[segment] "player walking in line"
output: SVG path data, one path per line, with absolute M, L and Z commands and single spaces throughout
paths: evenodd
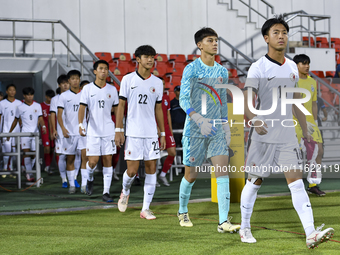
M 93 176 L 100 156 L 102 156 L 103 162 L 103 181 L 104 185 L 103 194 L 103 201 L 108 202 L 114 202 L 110 195 L 110 190 L 113 170 L 112 167 L 112 155 L 116 153 L 116 147 L 114 143 L 115 131 L 115 125 L 111 118 L 112 107 L 115 114 L 117 113 L 118 100 L 118 94 L 115 87 L 106 83 L 106 79 L 108 76 L 109 64 L 103 60 L 99 60 L 95 62 L 93 67 L 96 78 L 95 82 L 86 85 L 83 90 L 80 100 L 80 106 L 78 116 L 79 130 L 79 134 L 83 136 L 86 134 L 86 155 L 88 156 L 88 160 L 86 164 L 86 168 L 88 175 L 86 190 L 86 193 L 90 196 L 93 192 L 94 177 Z M 86 107 L 88 111 L 88 124 L 87 129 L 83 124 Z M 83 164 L 81 172 L 85 171 Z
M 248 100 L 245 100 L 245 115 L 253 122 L 249 138 L 250 143 L 247 158 L 245 165 L 248 172 L 248 179 L 241 195 L 241 228 L 239 232 L 242 242 L 255 243 L 256 241 L 251 232 L 250 220 L 258 191 L 265 177 L 269 176 L 273 171 L 265 171 L 273 167 L 284 173 L 291 195 L 294 208 L 298 214 L 306 234 L 306 243 L 308 248 L 313 248 L 330 238 L 334 232 L 333 228 L 328 228 L 322 231 L 320 227 L 315 230 L 312 208 L 302 180 L 302 159 L 295 131 L 292 113 L 292 106 L 300 125 L 304 136 L 309 142 L 311 138 L 307 131 L 306 117 L 303 112 L 295 105 L 288 104 L 286 109 L 281 109 L 281 98 L 284 92 L 284 98 L 290 99 L 295 98 L 301 98 L 301 93 L 287 93 L 284 88 L 294 88 L 298 80 L 298 71 L 295 63 L 284 56 L 288 38 L 289 27 L 281 15 L 266 21 L 262 27 L 262 34 L 268 46 L 268 53 L 252 64 L 249 70 L 245 87 L 251 88 L 253 90 L 245 90 L 244 95 L 248 99 L 248 93 L 252 93 L 252 99 L 257 93 L 257 107 L 261 110 L 270 109 L 273 103 L 278 105 L 273 113 L 263 116 L 253 114 L 249 109 Z M 264 119 L 278 120 L 270 124 L 265 123 Z M 281 125 L 281 121 L 285 121 L 285 126 Z M 273 98 L 276 93 L 277 101 Z M 282 115 L 281 110 L 287 113 Z
M 185 166 L 185 174 L 181 181 L 179 193 L 179 204 L 178 217 L 180 226 L 187 227 L 193 226 L 188 213 L 188 204 L 192 188 L 197 177 L 196 168 L 201 166 L 206 158 L 214 165 L 217 184 L 218 210 L 219 212 L 219 222 L 217 229 L 220 233 L 237 231 L 240 227 L 239 225 L 234 225 L 230 222 L 229 209 L 230 203 L 229 180 L 228 172 L 218 171 L 224 166 L 228 166 L 229 160 L 228 146 L 230 143 L 230 130 L 228 122 L 227 91 L 226 89 L 215 88 L 219 84 L 226 84 L 228 81 L 228 70 L 214 61 L 218 48 L 218 35 L 212 28 L 203 28 L 196 32 L 194 36 L 195 42 L 201 53 L 200 57 L 185 67 L 181 83 L 181 88 L 179 100 L 181 108 L 187 113 L 183 134 L 182 142 L 183 146 L 183 163 Z M 206 95 L 206 109 L 202 109 L 202 102 L 201 97 Z M 219 120 L 219 125 L 213 125 L 211 120 Z
M 163 86 L 161 80 L 149 72 L 154 64 L 155 49 L 148 45 L 144 45 L 137 48 L 135 52 L 136 59 L 138 63 L 138 70 L 132 73 L 125 75 L 122 80 L 120 91 L 115 142 L 117 146 L 122 146 L 124 142 L 123 116 L 126 102 L 128 105 L 128 110 L 126 122 L 126 138 L 124 154 L 127 165 L 127 169 L 123 175 L 123 187 L 118 204 L 119 211 L 124 212 L 127 208 L 130 190 L 132 184 L 138 171 L 140 160 L 144 160 L 145 168 L 144 196 L 142 209 L 140 213 L 140 217 L 150 220 L 156 219 L 149 207 L 154 195 L 157 180 L 156 171 L 156 162 L 160 155 L 160 151 L 166 147 L 163 115 L 161 103 L 162 103 Z M 160 147 L 159 146 L 155 116 L 161 132 Z

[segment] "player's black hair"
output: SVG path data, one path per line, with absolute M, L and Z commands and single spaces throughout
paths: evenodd
M 62 74 L 58 77 L 57 82 L 60 86 L 61 83 L 66 83 L 64 82 L 68 83 L 68 79 L 67 75 L 63 74 Z
M 76 70 L 72 70 L 67 73 L 67 77 L 69 80 L 71 76 L 76 75 L 77 75 L 80 79 L 81 75 L 80 71 Z
M 275 15 L 274 18 L 270 19 L 267 20 L 263 25 L 261 29 L 262 34 L 263 36 L 268 35 L 268 33 L 271 27 L 277 24 L 282 24 L 286 29 L 288 34 L 289 30 L 289 25 L 287 23 L 284 19 L 282 14 L 278 15 Z
M 0 96 L 3 97 L 4 97 L 4 94 L 1 90 L 0 92 Z
M 135 55 L 136 59 L 137 57 L 141 58 L 142 55 L 150 56 L 154 56 L 156 55 L 156 51 L 155 50 L 152 46 L 148 45 L 141 45 L 143 46 L 139 46 L 135 51 Z
M 107 61 L 103 60 L 100 60 L 96 61 L 93 65 L 93 69 L 96 70 L 98 69 L 96 68 L 100 65 L 98 64 L 103 64 L 107 65 L 108 70 L 109 69 L 109 65 Z
M 216 31 L 211 28 L 207 27 L 204 27 L 202 28 L 196 32 L 194 36 L 195 44 L 196 44 L 204 39 L 205 37 L 210 36 L 214 36 L 218 37 L 217 33 L 216 32 Z
M 56 90 L 56 94 L 60 95 L 61 93 L 61 88 L 59 86 Z
M 45 95 L 51 98 L 53 98 L 55 96 L 55 92 L 53 90 L 49 89 L 50 90 L 46 90 Z
M 296 64 L 300 63 L 305 64 L 310 64 L 310 62 L 311 62 L 309 57 L 307 55 L 303 54 L 299 54 L 299 55 L 294 56 L 293 60 Z
M 6 92 L 10 87 L 14 87 L 16 90 L 16 86 L 14 84 L 10 84 L 6 86 Z
M 25 87 L 22 91 L 23 95 L 34 95 L 35 91 L 32 87 Z
M 83 80 L 80 84 L 80 88 L 81 87 L 86 84 L 87 84 L 91 83 L 87 80 Z

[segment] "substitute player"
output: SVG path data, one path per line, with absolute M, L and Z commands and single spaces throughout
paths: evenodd
M 162 80 L 163 84 L 163 88 L 162 107 L 164 122 L 165 134 L 166 144 L 166 148 L 168 155 L 165 160 L 163 166 L 162 170 L 158 177 L 161 182 L 166 186 L 170 186 L 166 178 L 166 175 L 173 163 L 176 155 L 176 145 L 174 137 L 172 131 L 172 124 L 170 110 L 170 99 L 166 91 L 165 84 L 165 82 L 163 78 L 159 78 Z
M 315 161 L 320 166 L 322 162 L 323 150 L 323 142 L 321 134 L 317 124 L 318 123 L 317 116 L 318 111 L 317 100 L 317 87 L 316 82 L 313 78 L 309 76 L 310 60 L 308 56 L 304 54 L 300 54 L 295 56 L 293 60 L 297 65 L 299 74 L 299 78 L 298 87 L 306 89 L 311 93 L 311 98 L 308 102 L 304 103 L 304 107 L 313 115 L 307 115 L 306 118 L 308 129 L 314 140 L 318 145 L 318 154 Z M 308 192 L 315 194 L 318 196 L 324 196 L 326 193 L 320 190 L 316 183 L 309 183 Z M 295 127 L 296 132 L 299 144 L 304 134 L 303 133 L 299 122 Z M 302 95 L 303 99 L 305 96 L 303 93 Z M 295 116 L 294 115 L 294 119 L 297 120 Z
M 52 161 L 53 157 L 54 140 L 49 138 L 51 138 L 49 130 L 50 130 L 50 127 L 49 116 L 51 99 L 55 96 L 55 92 L 52 90 L 47 90 L 45 93 L 45 101 L 41 103 L 42 110 L 44 122 L 46 127 L 48 127 L 46 134 L 42 135 L 42 141 L 44 149 L 45 172 L 48 172 L 50 175 L 54 172 L 50 169 L 50 165 Z
M 228 216 L 230 203 L 229 180 L 228 172 L 218 171 L 229 165 L 228 146 L 230 142 L 230 130 L 228 122 L 227 93 L 226 89 L 216 88 L 217 84 L 226 84 L 228 81 L 228 70 L 214 61 L 218 48 L 218 35 L 212 28 L 203 28 L 196 32 L 194 36 L 195 42 L 201 53 L 200 57 L 185 67 L 181 83 L 181 88 L 179 100 L 181 108 L 187 113 L 182 139 L 183 149 L 183 163 L 185 166 L 185 174 L 181 181 L 179 193 L 179 204 L 178 217 L 180 226 L 187 227 L 192 227 L 193 225 L 189 218 L 188 209 L 187 205 L 198 173 L 196 169 L 201 167 L 205 159 L 210 160 L 215 170 L 217 185 L 218 208 L 219 214 L 219 222 L 217 229 L 220 233 L 237 231 L 241 226 L 231 224 L 230 219 Z M 201 99 L 203 95 L 206 96 L 206 108 L 203 112 Z M 219 124 L 213 125 L 212 120 L 217 120 Z
M 165 138 L 164 123 L 161 103 L 162 103 L 163 86 L 161 80 L 155 76 L 150 71 L 154 64 L 155 49 L 148 45 L 144 45 L 137 48 L 135 52 L 136 59 L 138 63 L 138 70 L 123 77 L 121 84 L 118 109 L 116 135 L 115 142 L 117 146 L 122 146 L 124 142 L 123 116 L 126 102 L 128 105 L 128 110 L 126 122 L 126 140 L 124 153 L 127 164 L 127 169 L 123 175 L 123 187 L 118 204 L 118 208 L 120 212 L 125 212 L 128 202 L 131 187 L 139 168 L 140 159 L 145 161 L 145 172 L 144 193 L 143 206 L 139 217 L 151 220 L 156 219 L 149 207 L 154 195 L 157 180 L 156 171 L 156 162 L 160 155 L 160 150 L 165 149 Z M 159 146 L 155 116 L 161 132 L 161 142 Z
M 95 82 L 93 82 L 85 86 L 82 92 L 78 117 L 79 128 L 78 129 L 79 134 L 87 137 L 86 146 L 86 154 L 88 158 L 86 165 L 88 176 L 86 192 L 89 196 L 93 194 L 94 172 L 100 156 L 103 158 L 103 181 L 104 185 L 103 194 L 103 201 L 110 202 L 114 202 L 110 195 L 110 190 L 112 178 L 112 156 L 116 151 L 116 147 L 114 143 L 115 129 L 115 125 L 111 118 L 111 113 L 112 107 L 116 115 L 117 112 L 118 100 L 118 94 L 115 87 L 106 83 L 106 79 L 108 76 L 109 64 L 103 60 L 99 60 L 94 63 L 93 67 L 96 78 Z M 87 130 L 83 123 L 86 106 L 88 110 L 88 123 Z
M 60 95 L 61 94 L 68 90 L 69 90 L 69 85 L 67 75 L 63 74 L 58 77 L 57 81 L 58 85 L 58 89 L 56 90 L 60 89 L 60 94 L 58 94 L 51 99 L 50 110 L 51 136 L 51 140 L 55 140 L 55 150 L 58 167 L 59 171 L 62 181 L 62 188 L 67 188 L 68 186 L 67 182 L 66 167 L 66 156 L 67 155 L 63 154 L 62 147 L 62 143 L 63 133 L 59 124 L 56 117 L 58 109 L 57 108 Z
M 69 182 L 69 194 L 73 194 L 76 193 L 75 179 L 76 179 L 75 173 L 79 173 L 75 169 L 75 158 L 77 153 L 77 149 L 81 151 L 82 158 L 85 162 L 87 160 L 86 155 L 86 138 L 79 135 L 78 120 L 78 114 L 80 98 L 81 98 L 80 81 L 81 73 L 77 70 L 70 70 L 67 75 L 70 86 L 70 90 L 67 91 L 60 95 L 58 102 L 58 122 L 63 132 L 62 147 L 63 154 L 67 155 L 66 156 L 66 165 L 67 175 Z M 85 119 L 83 119 L 83 125 L 85 125 Z
M 16 86 L 13 84 L 9 84 L 6 89 L 7 98 L 0 102 L 0 119 L 2 127 L 2 133 L 8 133 L 15 118 L 16 111 L 18 106 L 23 103 L 15 98 L 16 92 Z M 11 137 L 9 141 L 5 138 L 3 138 L 3 152 L 16 152 L 15 141 L 15 137 Z M 10 156 L 3 156 L 4 166 L 5 171 L 13 169 L 13 160 L 10 160 Z M 18 123 L 13 130 L 14 134 L 20 132 L 20 127 Z
M 250 230 L 250 220 L 258 191 L 264 179 L 276 170 L 284 173 L 291 195 L 294 208 L 298 214 L 305 231 L 307 247 L 312 248 L 329 239 L 334 231 L 331 227 L 322 231 L 320 227 L 315 230 L 312 208 L 302 180 L 302 159 L 295 132 L 291 104 L 287 105 L 286 109 L 281 108 L 281 100 L 283 96 L 288 99 L 301 98 L 301 93 L 287 93 L 285 88 L 293 89 L 298 81 L 298 71 L 295 63 L 284 56 L 288 38 L 289 27 L 281 15 L 266 21 L 262 27 L 262 34 L 268 46 L 268 53 L 252 64 L 249 70 L 245 86 L 247 89 L 244 93 L 245 98 L 248 99 L 248 93 L 252 93 L 253 100 L 256 94 L 258 99 L 257 109 L 262 110 L 270 109 L 272 105 L 277 103 L 276 111 L 267 115 L 255 115 L 248 109 L 254 107 L 245 100 L 245 113 L 252 123 L 249 139 L 250 143 L 245 168 L 248 173 L 248 179 L 241 195 L 241 213 L 242 219 L 241 228 L 239 232 L 242 242 L 251 243 L 257 242 Z M 309 142 L 312 137 L 308 134 L 305 115 L 297 106 L 293 105 L 294 111 L 301 127 L 304 136 Z M 266 123 L 264 119 L 277 120 Z
M 38 126 L 40 125 L 43 134 L 46 134 L 47 130 L 42 116 L 42 112 L 41 105 L 33 101 L 35 92 L 33 88 L 27 87 L 23 89 L 24 102 L 17 107 L 15 118 L 12 123 L 9 133 L 11 133 L 16 127 L 19 120 L 20 119 L 22 123 L 22 127 L 21 132 L 39 132 Z M 35 137 L 21 137 L 21 147 L 24 152 L 35 152 L 36 148 Z M 31 173 L 33 165 L 32 162 L 36 155 L 24 155 L 24 162 L 26 170 L 26 176 L 28 181 L 34 181 L 33 173 Z M 6 140 L 10 140 L 9 136 Z

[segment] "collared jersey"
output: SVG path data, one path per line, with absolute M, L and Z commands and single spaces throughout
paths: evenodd
M 149 78 L 145 79 L 136 72 L 134 72 L 124 76 L 121 83 L 120 94 L 120 99 L 127 100 L 128 106 L 126 125 L 126 136 L 145 138 L 150 138 L 157 137 L 157 127 L 155 117 L 155 109 L 156 103 L 162 103 L 163 85 L 161 80 L 152 74 L 151 74 Z
M 16 113 L 18 106 L 19 106 L 23 103 L 22 102 L 16 99 L 12 102 L 11 102 L 7 99 L 3 99 L 5 100 L 0 101 L 0 113 L 2 116 L 2 124 L 1 122 L 2 128 L 2 132 L 4 133 L 8 133 L 15 118 Z M 14 133 L 16 132 L 20 132 L 20 128 L 19 123 L 18 123 L 12 132 Z
M 38 132 L 38 119 L 41 115 L 42 117 L 42 111 L 41 106 L 38 102 L 34 102 L 30 105 L 29 105 L 25 103 L 21 103 L 21 104 L 17 109 L 15 117 L 18 119 L 20 118 L 22 122 L 22 128 L 21 132 Z
M 294 62 L 286 58 L 283 64 L 271 59 L 267 54 L 254 63 L 250 67 L 245 85 L 246 88 L 249 87 L 253 88 L 257 92 L 256 109 L 261 110 L 267 110 L 271 109 L 272 105 L 276 103 L 276 108 L 274 112 L 268 115 L 257 115 L 258 118 L 264 121 L 268 125 L 267 129 L 268 133 L 264 135 L 259 135 L 252 127 L 250 135 L 251 140 L 269 143 L 288 143 L 293 141 L 296 137 L 292 111 L 292 104 L 287 104 L 286 109 L 286 115 L 282 115 L 281 102 L 281 94 L 282 88 L 294 88 L 299 79 L 297 66 Z M 293 97 L 293 93 L 287 93 L 286 98 L 291 100 Z M 273 100 L 273 91 L 277 93 L 277 100 Z
M 200 57 L 186 66 L 183 72 L 179 101 L 181 107 L 187 114 L 183 131 L 183 135 L 190 137 L 204 138 L 195 122 L 189 117 L 189 109 L 192 109 L 206 118 L 214 120 L 219 120 L 228 118 L 227 95 L 227 90 L 222 88 L 216 88 L 216 85 L 227 84 L 228 80 L 228 70 L 216 62 L 214 62 L 214 66 L 209 66 L 203 63 Z M 202 96 L 205 95 L 206 101 L 206 115 L 202 111 Z M 216 126 L 218 135 L 224 133 L 220 120 Z
M 111 110 L 113 106 L 117 106 L 119 102 L 117 90 L 113 85 L 107 84 L 101 88 L 93 82 L 83 88 L 80 100 L 80 104 L 87 106 L 88 114 L 88 124 L 86 132 L 88 136 L 100 137 L 111 136 L 115 134 L 115 125 L 111 117 Z

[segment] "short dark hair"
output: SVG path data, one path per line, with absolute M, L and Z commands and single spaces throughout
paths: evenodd
M 87 84 L 91 83 L 87 80 L 83 80 L 82 82 L 81 80 L 80 87 L 84 85 L 85 84 Z
M 60 95 L 61 93 L 61 88 L 59 86 L 56 90 L 56 94 Z
M 53 90 L 49 89 L 47 91 L 46 89 L 45 95 L 51 98 L 53 98 L 55 96 L 55 92 Z
M 103 64 L 107 65 L 108 70 L 109 69 L 109 65 L 107 61 L 103 60 L 100 60 L 96 61 L 93 65 L 93 69 L 96 70 L 98 69 L 96 68 L 100 65 L 98 64 Z
M 214 36 L 218 37 L 217 33 L 216 32 L 216 31 L 211 28 L 207 27 L 204 27 L 202 28 L 196 32 L 194 36 L 195 44 L 196 44 L 204 39 L 205 37 L 210 36 Z
M 136 59 L 138 56 L 139 58 L 143 55 L 150 56 L 154 56 L 156 55 L 156 51 L 155 50 L 152 46 L 148 45 L 141 45 L 143 46 L 139 46 L 135 51 L 135 55 Z
M 76 75 L 77 75 L 80 79 L 81 75 L 80 71 L 73 69 L 75 70 L 71 70 L 67 73 L 67 77 L 69 80 L 71 76 Z
M 16 86 L 14 84 L 10 84 L 6 86 L 6 92 L 10 87 L 14 87 L 16 90 Z
M 66 83 L 64 82 L 68 83 L 68 79 L 67 75 L 63 74 L 62 74 L 58 77 L 57 82 L 60 86 L 61 83 Z
M 304 64 L 308 64 L 306 63 L 310 64 L 310 62 L 311 62 L 309 57 L 307 55 L 303 54 L 299 54 L 299 55 L 294 56 L 293 60 L 296 64 L 300 63 Z
M 284 19 L 282 14 L 278 15 L 275 15 L 274 18 L 270 19 L 267 20 L 263 25 L 261 29 L 261 30 L 263 37 L 266 35 L 268 35 L 268 33 L 271 27 L 277 24 L 282 24 L 286 29 L 288 33 L 289 31 L 289 26 L 285 20 Z
M 34 95 L 35 91 L 32 87 L 24 87 L 22 91 L 23 95 Z

